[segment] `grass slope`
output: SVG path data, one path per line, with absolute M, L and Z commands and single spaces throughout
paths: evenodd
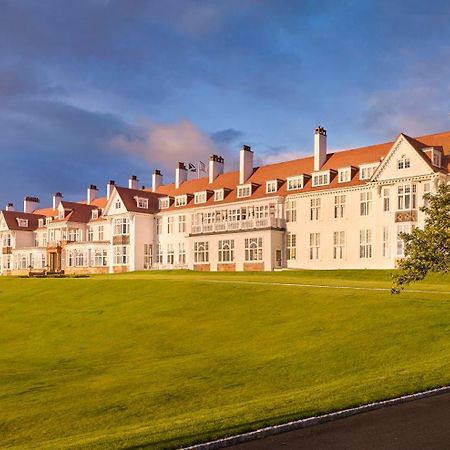
M 274 283 L 322 284 L 359 287 L 390 287 L 390 273 L 381 271 L 328 271 L 324 272 L 290 272 L 249 274 L 141 273 L 74 279 L 0 279 L 0 440 L 2 447 L 37 448 L 171 448 L 260 427 L 450 383 L 450 276 L 434 276 L 412 287 L 434 293 L 408 292 L 393 297 L 386 291 L 317 288 L 268 284 Z M 263 284 L 238 284 L 243 281 Z

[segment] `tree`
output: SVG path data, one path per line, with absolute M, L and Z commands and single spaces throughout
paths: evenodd
M 435 195 L 429 193 L 424 196 L 428 205 L 420 209 L 426 213 L 424 229 L 414 228 L 411 233 L 401 233 L 400 237 L 404 240 L 405 246 L 405 257 L 398 263 L 398 271 L 393 277 L 392 293 L 399 293 L 407 284 L 424 279 L 428 272 L 438 272 L 445 273 L 449 271 L 450 267 L 450 185 L 441 182 Z

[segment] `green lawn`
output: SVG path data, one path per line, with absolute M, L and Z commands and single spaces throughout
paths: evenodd
M 382 271 L 299 272 L 214 274 L 179 272 L 137 273 L 76 279 L 0 279 L 0 447 L 5 448 L 173 448 L 286 421 L 413 392 L 450 383 L 450 276 L 434 276 L 409 288 L 428 292 L 407 292 L 395 297 L 386 291 L 303 287 L 288 284 L 315 284 L 355 287 L 390 288 L 390 273 Z

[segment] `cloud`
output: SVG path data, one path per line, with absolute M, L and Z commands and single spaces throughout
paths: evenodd
M 206 161 L 211 154 L 217 153 L 217 147 L 212 139 L 205 133 L 200 130 L 192 123 L 188 119 L 183 119 L 175 123 L 158 124 L 145 119 L 138 124 L 134 126 L 134 132 L 130 135 L 120 134 L 111 139 L 110 144 L 111 148 L 129 154 L 147 161 L 152 166 L 156 168 L 172 171 L 179 161 L 185 162 L 190 161 L 194 162 L 199 160 Z
M 241 130 L 231 128 L 221 130 L 211 133 L 210 138 L 215 142 L 219 144 L 231 144 L 243 138 L 244 134 Z

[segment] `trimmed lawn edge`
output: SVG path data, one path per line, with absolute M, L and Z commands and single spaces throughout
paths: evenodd
M 271 436 L 310 427 L 321 424 L 338 420 L 371 411 L 403 403 L 405 403 L 429 397 L 446 393 L 450 393 L 450 385 L 441 387 L 402 396 L 390 399 L 375 402 L 326 414 L 293 421 L 283 424 L 263 428 L 253 431 L 212 441 L 183 448 L 182 450 L 214 450 L 228 447 L 250 441 L 262 439 Z

